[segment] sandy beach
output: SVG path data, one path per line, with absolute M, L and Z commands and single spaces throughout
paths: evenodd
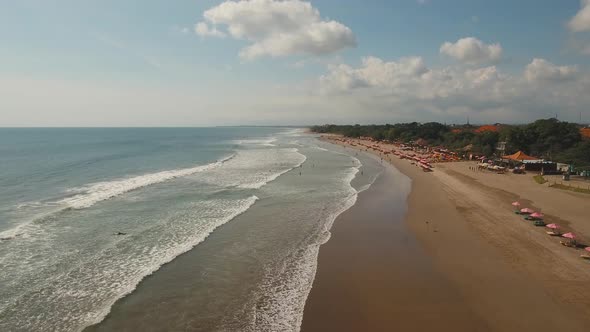
M 590 264 L 579 257 L 582 251 L 562 246 L 557 238 L 549 237 L 543 227 L 536 227 L 513 213 L 511 202 L 518 200 L 524 205 L 543 212 L 547 222 L 556 222 L 565 230 L 575 232 L 584 244 L 590 237 L 590 225 L 587 218 L 590 197 L 537 184 L 532 179 L 532 174 L 519 175 L 471 171 L 472 162 L 435 163 L 434 172 L 427 173 L 409 162 L 390 155 L 385 157 L 412 182 L 405 221 L 387 219 L 387 196 L 396 190 L 388 178 L 394 171 L 385 174 L 366 192 L 360 194 L 356 205 L 337 219 L 332 229 L 332 238 L 320 250 L 318 270 L 314 284 L 306 305 L 302 330 L 377 331 L 406 330 L 423 331 L 435 328 L 439 331 L 566 331 L 587 331 L 590 324 Z M 404 240 L 400 240 L 400 232 L 407 235 Z

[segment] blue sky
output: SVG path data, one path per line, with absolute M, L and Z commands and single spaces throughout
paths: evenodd
M 287 0 L 288 10 L 276 5 L 284 0 L 225 1 L 195 0 L 60 1 L 23 0 L 5 3 L 0 13 L 1 67 L 3 73 L 0 83 L 8 95 L 0 101 L 0 126 L 196 126 L 238 124 L 305 124 L 331 122 L 381 123 L 413 120 L 459 122 L 468 115 L 480 121 L 524 122 L 557 113 L 567 120 L 577 120 L 580 112 L 589 117 L 590 102 L 583 92 L 590 84 L 587 72 L 590 61 L 590 26 L 584 13 L 588 1 L 567 0 L 539 1 L 428 0 L 312 1 Z M 194 30 L 196 23 L 202 23 L 206 32 Z M 295 18 L 288 15 L 301 9 L 301 14 Z M 293 19 L 285 25 L 282 15 Z M 415 62 L 403 60 L 415 56 Z M 442 52 L 443 43 L 450 46 Z M 249 15 L 254 9 L 258 16 Z

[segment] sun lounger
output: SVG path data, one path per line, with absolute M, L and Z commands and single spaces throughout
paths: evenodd
M 547 225 L 543 222 L 545 221 L 540 220 L 536 220 L 535 222 L 534 220 L 534 225 L 537 226 L 544 226 Z
M 546 231 L 547 234 L 551 236 L 561 236 L 561 233 L 552 231 Z
M 570 242 L 562 241 L 559 242 L 564 246 L 569 247 L 574 247 L 575 249 L 576 245 Z
M 579 256 L 583 259 L 585 259 L 590 260 L 590 255 L 584 254 L 583 254 Z

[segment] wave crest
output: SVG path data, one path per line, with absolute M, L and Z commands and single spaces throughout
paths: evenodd
M 93 183 L 81 188 L 74 188 L 73 191 L 82 193 L 58 201 L 58 203 L 66 205 L 70 208 L 77 209 L 87 208 L 97 203 L 143 187 L 159 183 L 213 169 L 220 166 L 235 156 L 235 154 L 218 161 L 208 164 L 190 168 L 164 171 L 146 174 L 125 179 Z

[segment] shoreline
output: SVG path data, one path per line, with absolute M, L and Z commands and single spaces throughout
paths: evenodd
M 303 315 L 302 331 L 389 331 L 393 328 L 403 330 L 432 330 L 443 324 L 450 325 L 471 331 L 485 329 L 485 323 L 466 306 L 460 293 L 447 278 L 435 271 L 432 260 L 411 233 L 404 221 L 406 210 L 405 201 L 411 187 L 411 181 L 391 165 L 384 164 L 384 170 L 369 189 L 359 193 L 355 204 L 337 217 L 332 227 L 330 240 L 320 247 L 316 273 Z M 408 320 L 407 316 L 418 309 L 425 314 L 420 321 Z
M 582 331 L 590 324 L 590 292 L 586 286 L 590 280 L 590 270 L 587 264 L 538 229 L 521 221 L 512 212 L 509 205 L 512 200 L 519 199 L 535 204 L 532 200 L 493 186 L 497 179 L 490 175 L 490 183 L 472 177 L 461 168 L 469 169 L 466 163 L 435 164 L 434 173 L 425 173 L 405 160 L 394 157 L 386 159 L 397 169 L 412 180 L 412 189 L 407 199 L 408 209 L 403 222 L 432 261 L 434 273 L 446 279 L 468 309 L 458 321 L 441 321 L 436 326 L 437 330 L 489 330 L 493 331 L 522 330 L 552 331 L 559 330 Z M 303 321 L 303 331 L 316 331 L 334 322 L 328 314 L 332 305 L 352 305 L 351 303 L 339 304 L 325 297 L 324 284 L 330 282 L 329 276 L 323 277 L 321 272 L 329 268 L 325 256 L 345 256 L 346 243 L 339 250 L 329 249 L 330 242 L 346 237 L 346 231 L 353 233 L 359 229 L 359 219 L 345 227 L 342 215 L 334 222 L 332 238 L 320 250 L 316 279 L 306 305 Z M 423 322 L 427 316 L 418 305 L 415 311 L 405 312 L 402 320 Z M 386 323 L 382 322 L 376 326 L 371 326 L 370 330 L 392 330 L 400 327 L 400 321 Z M 389 279 L 374 283 L 373 287 L 392 287 Z M 531 197 L 540 202 L 544 202 L 535 188 L 531 187 Z M 383 296 L 379 294 L 360 308 L 382 300 Z M 368 326 L 371 321 L 356 321 L 356 329 Z M 558 219 L 565 225 L 579 226 L 571 219 Z M 375 271 L 359 271 L 370 279 Z M 436 309 L 445 310 L 448 304 L 440 302 Z M 341 145 L 346 144 L 323 137 L 327 141 Z M 460 326 L 467 322 L 476 324 L 467 328 Z M 414 294 L 421 299 L 433 294 Z M 332 273 L 331 282 L 336 282 L 337 274 Z M 425 330 L 429 327 L 416 327 L 412 330 Z M 395 286 L 403 290 L 407 285 L 402 284 Z M 349 313 L 342 311 L 339 316 L 346 317 Z M 357 265 L 355 261 L 347 261 L 351 265 Z M 586 230 L 582 224 L 577 230 Z M 364 211 L 367 216 L 374 212 Z M 354 330 L 345 326 L 343 330 Z M 392 315 L 391 311 L 382 315 Z

